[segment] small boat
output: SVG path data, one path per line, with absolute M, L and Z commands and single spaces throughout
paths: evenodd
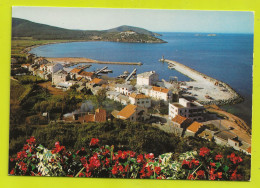
M 170 69 L 175 69 L 174 66 L 170 65 L 167 67 Z

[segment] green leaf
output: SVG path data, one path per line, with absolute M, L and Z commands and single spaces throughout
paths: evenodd
M 218 162 L 216 164 L 216 168 L 219 168 L 221 164 Z
M 228 168 L 230 167 L 226 166 L 222 169 L 226 172 L 230 169 Z

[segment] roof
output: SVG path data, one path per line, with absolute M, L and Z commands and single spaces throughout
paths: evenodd
M 95 115 L 93 114 L 86 114 L 83 118 L 84 121 L 87 122 L 94 122 L 95 120 Z
M 139 77 L 148 77 L 154 74 L 156 74 L 155 71 L 148 71 L 150 72 L 146 72 L 136 75 Z
M 116 97 L 122 100 L 128 101 L 130 99 L 128 98 L 130 97 L 120 94 Z
M 134 87 L 132 85 L 124 84 L 116 84 L 115 87 L 123 88 L 132 89 Z
M 81 72 L 81 69 L 75 68 L 70 71 L 72 73 L 77 73 Z
M 213 136 L 213 133 L 208 129 L 206 129 L 199 134 L 197 135 L 200 137 L 205 138 L 209 140 L 212 140 Z
M 195 121 L 186 129 L 188 130 L 195 133 L 203 126 L 203 124 L 196 121 Z
M 93 72 L 89 72 L 83 71 L 78 75 L 85 76 L 90 76 L 90 77 L 94 75 L 94 73 Z
M 153 86 L 152 89 L 152 90 L 164 93 L 168 93 L 169 91 L 170 90 L 165 88 Z
M 149 98 L 149 97 L 143 94 L 139 93 L 132 93 L 129 97 L 135 98 L 136 99 Z
M 89 83 L 99 84 L 102 80 L 103 79 L 95 78 Z
M 251 146 L 247 148 L 247 152 L 250 153 L 251 153 Z
M 39 66 L 41 67 L 41 68 L 45 66 L 45 64 L 43 64 Z
M 228 131 L 221 131 L 216 133 L 215 134 L 214 136 L 221 138 L 225 140 L 232 139 L 238 136 Z
M 172 105 L 178 108 L 186 108 L 184 106 L 178 103 L 172 103 Z
M 184 121 L 185 122 L 188 118 L 178 115 L 176 115 L 172 120 L 172 121 L 181 125 Z
M 100 109 L 96 109 L 95 114 L 95 121 L 98 122 L 105 122 L 106 120 L 106 110 L 102 109 L 98 108 Z
M 111 113 L 112 116 L 116 118 L 117 118 L 117 116 L 119 112 L 120 111 L 115 110 L 114 109 Z
M 83 78 L 81 77 L 80 77 L 75 78 L 79 81 Z
M 130 104 L 128 105 L 124 108 L 118 113 L 118 116 L 122 116 L 124 120 L 125 119 L 128 119 L 131 115 L 135 113 L 136 111 L 137 106 L 135 105 Z

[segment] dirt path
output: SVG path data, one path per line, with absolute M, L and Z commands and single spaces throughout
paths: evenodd
M 52 85 L 50 81 L 48 82 L 39 83 L 38 85 L 44 88 L 48 88 L 47 89 L 50 93 L 54 95 L 58 95 L 63 96 L 67 94 L 61 89 L 56 88 L 52 87 Z

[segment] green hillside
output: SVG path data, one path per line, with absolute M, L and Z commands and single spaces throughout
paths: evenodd
M 130 26 L 124 25 L 122 26 L 121 26 L 107 30 L 105 31 L 110 32 L 120 32 L 129 31 L 133 31 L 137 33 L 142 34 L 153 36 L 160 36 L 160 34 L 152 32 L 142 28 Z
M 136 41 L 132 34 L 130 40 L 129 38 L 129 42 L 153 42 L 158 43 L 165 42 L 153 36 L 157 35 L 156 34 L 147 30 L 140 28 L 129 26 L 122 26 L 109 30 L 102 31 L 88 30 L 76 30 L 66 29 L 49 25 L 32 22 L 31 21 L 18 18 L 12 18 L 12 37 L 16 39 L 22 37 L 30 37 L 37 40 L 100 40 L 111 41 L 128 42 L 128 35 L 124 36 L 124 40 L 121 40 L 120 32 L 125 31 L 133 31 L 137 33 L 135 35 Z

